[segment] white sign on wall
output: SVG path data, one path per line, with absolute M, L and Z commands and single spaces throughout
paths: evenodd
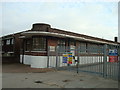
M 70 49 L 73 56 L 75 56 L 75 46 L 74 45 L 70 45 Z
M 55 46 L 50 46 L 50 51 L 55 52 Z

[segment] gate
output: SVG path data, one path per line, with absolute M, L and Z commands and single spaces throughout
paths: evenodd
M 118 45 L 88 45 L 86 49 L 82 44 L 81 46 L 77 47 L 74 46 L 70 47 L 66 46 L 49 46 L 48 49 L 48 60 L 47 64 L 48 68 L 56 68 L 58 70 L 65 70 L 74 71 L 78 73 L 81 72 L 85 72 L 93 74 L 96 74 L 102 76 L 106 78 L 110 78 L 113 79 L 118 80 L 120 60 L 120 49 Z

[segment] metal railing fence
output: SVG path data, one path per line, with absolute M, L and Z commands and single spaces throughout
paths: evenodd
M 48 60 L 47 64 L 48 68 L 56 68 L 58 70 L 63 70 L 76 71 L 77 73 L 82 72 L 86 72 L 96 74 L 102 76 L 106 78 L 110 78 L 113 79 L 118 80 L 119 73 L 120 57 L 120 46 L 118 45 L 99 45 L 93 46 L 95 45 L 90 45 L 86 48 L 82 46 L 77 47 L 73 46 L 57 46 L 53 48 L 52 46 L 52 49 L 49 45 L 48 50 Z M 71 56 L 70 54 L 72 54 L 72 61 L 70 63 L 68 62 L 71 57 L 68 57 L 68 55 Z M 113 54 L 110 53 L 111 51 L 116 51 L 116 54 L 113 53 Z M 67 57 L 63 57 L 66 55 L 67 55 Z M 68 61 L 63 61 L 66 60 Z M 115 59 L 117 60 L 114 60 Z

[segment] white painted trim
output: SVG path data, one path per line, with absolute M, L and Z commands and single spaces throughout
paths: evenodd
M 24 51 L 27 52 L 31 52 L 29 51 Z
M 34 31 L 30 31 L 26 32 L 20 33 L 26 37 L 21 36 L 21 37 L 18 38 L 22 38 L 31 37 L 33 35 L 38 35 L 51 36 L 59 37 L 63 37 L 66 38 L 64 37 L 70 38 L 74 38 L 76 40 L 80 40 L 92 42 L 100 43 L 104 44 L 108 44 L 117 45 L 116 43 L 112 43 L 111 41 L 111 43 L 104 41 L 97 40 L 89 39 L 82 37 L 75 36 L 64 34 L 56 33 L 52 32 L 48 32 Z
M 46 53 L 48 51 L 24 51 L 27 52 L 41 52 Z
M 15 53 L 13 52 L 7 52 L 10 53 Z
M 46 51 L 30 51 L 33 52 L 48 52 Z

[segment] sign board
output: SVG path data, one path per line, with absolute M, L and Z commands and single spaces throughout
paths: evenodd
M 55 46 L 50 46 L 50 50 L 51 52 L 55 52 Z
M 68 55 L 68 64 L 72 64 L 72 61 L 73 57 L 71 52 L 69 52 Z
M 118 62 L 118 56 L 109 56 L 109 62 Z
M 118 56 L 118 54 L 117 49 L 109 49 L 109 56 Z
M 70 52 L 71 52 L 74 57 L 75 55 L 75 46 L 74 45 L 70 45 Z
M 67 63 L 68 55 L 67 54 L 63 54 L 63 63 Z
M 118 54 L 117 49 L 109 49 L 109 62 L 118 62 Z
M 69 53 L 63 54 L 63 63 L 73 64 L 72 63 L 73 57 L 71 52 L 67 52 Z

